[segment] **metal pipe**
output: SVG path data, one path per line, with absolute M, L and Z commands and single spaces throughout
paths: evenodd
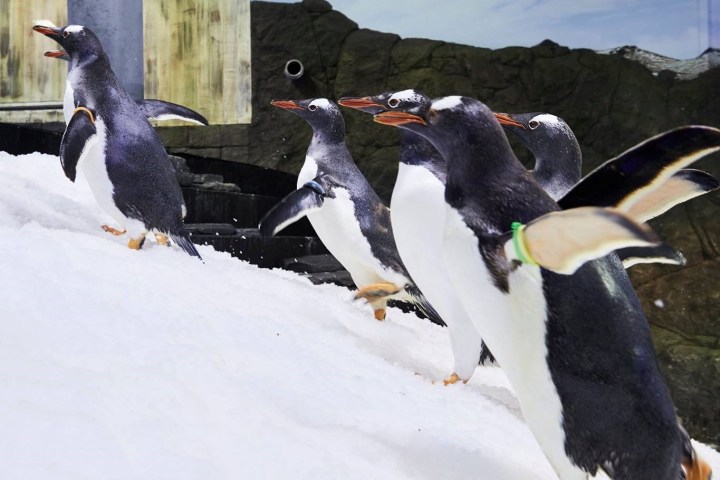
M 290 59 L 285 65 L 284 72 L 286 77 L 292 80 L 296 80 L 302 77 L 304 73 L 304 66 L 299 60 L 295 59 Z

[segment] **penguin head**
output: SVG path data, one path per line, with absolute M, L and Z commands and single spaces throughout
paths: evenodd
M 352 108 L 375 115 L 388 111 L 400 109 L 409 113 L 416 114 L 421 114 L 423 110 L 431 101 L 429 97 L 418 91 L 413 89 L 408 90 L 388 92 L 373 96 L 361 97 L 343 97 L 337 102 L 342 106 Z
M 420 102 L 420 110 L 414 113 L 400 107 L 394 110 L 385 112 L 375 115 L 374 120 L 378 123 L 400 127 L 414 132 L 429 140 L 442 155 L 447 158 L 450 150 L 467 144 L 479 144 L 489 141 L 494 141 L 496 134 L 505 139 L 502 129 L 487 106 L 481 102 L 469 97 L 453 96 L 436 99 L 432 101 L 424 100 Z
M 313 98 L 315 99 L 295 100 L 272 100 L 272 105 L 289 111 L 304 119 L 315 131 L 321 131 L 326 134 L 340 136 L 344 138 L 345 130 L 345 125 L 343 117 L 337 105 L 331 101 L 325 98 Z
M 548 113 L 533 112 L 516 114 L 500 113 L 493 114 L 505 130 L 517 135 L 530 150 L 536 155 L 554 147 L 572 142 L 577 143 L 575 136 L 567 123 L 559 117 Z
M 92 57 L 105 56 L 104 51 L 100 42 L 96 35 L 90 30 L 83 26 L 75 25 L 70 25 L 63 27 L 54 27 L 42 25 L 36 25 L 32 28 L 37 32 L 41 33 L 54 40 L 63 47 L 64 51 L 50 51 L 45 53 L 45 56 L 69 60 L 75 59 L 80 61 Z

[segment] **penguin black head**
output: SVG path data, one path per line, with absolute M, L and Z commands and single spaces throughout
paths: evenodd
M 565 121 L 559 117 L 548 113 L 533 112 L 517 114 L 499 113 L 493 114 L 505 130 L 511 132 L 521 138 L 524 144 L 536 155 L 553 155 L 553 149 L 560 145 L 577 142 L 573 132 Z
M 75 25 L 70 25 L 63 27 L 53 27 L 41 25 L 36 25 L 32 28 L 37 32 L 41 33 L 54 40 L 62 46 L 65 51 L 50 51 L 45 53 L 45 56 L 69 60 L 75 59 L 81 61 L 91 57 L 95 57 L 106 56 L 98 37 L 90 30 L 83 26 Z
M 344 138 L 345 132 L 345 123 L 342 114 L 336 104 L 325 98 L 314 98 L 316 99 L 294 100 L 275 100 L 271 102 L 272 105 L 289 111 L 301 117 L 317 132 L 322 132 L 327 135 Z
M 337 102 L 342 106 L 352 108 L 375 115 L 388 111 L 399 109 L 409 113 L 421 115 L 426 107 L 431 103 L 431 99 L 419 91 L 412 89 L 407 90 L 388 92 L 373 96 L 361 97 L 343 97 Z
M 421 113 L 417 114 L 400 107 L 394 110 L 385 112 L 375 115 L 374 120 L 378 123 L 400 127 L 414 132 L 422 136 L 431 142 L 443 156 L 447 158 L 450 151 L 458 146 L 471 144 L 478 145 L 488 142 L 495 143 L 494 139 L 499 136 L 504 139 L 509 148 L 501 127 L 488 107 L 481 102 L 470 97 L 451 96 L 439 98 L 433 101 L 427 100 L 421 101 Z

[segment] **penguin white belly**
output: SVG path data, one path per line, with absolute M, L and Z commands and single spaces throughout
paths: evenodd
M 63 111 L 64 119 L 67 126 L 72 117 L 72 113 L 75 109 L 74 96 L 74 92 L 69 79 L 66 82 L 66 87 L 64 95 L 63 104 Z
M 355 206 L 351 199 L 348 190 L 337 188 L 333 190 L 336 198 L 326 198 L 322 206 L 319 210 L 311 212 L 307 215 L 318 236 L 329 251 L 348 271 L 358 287 L 382 281 L 394 283 L 398 285 L 403 285 L 408 281 L 402 275 L 384 268 L 380 262 L 373 256 L 368 240 L 363 234 L 355 216 Z M 305 162 L 298 176 L 297 188 L 316 178 L 318 172 L 317 162 L 310 156 L 306 156 Z
M 478 363 L 482 340 L 480 334 L 472 323 L 454 289 L 442 259 L 442 250 L 445 216 L 444 184 L 425 167 L 400 163 L 397 179 L 393 190 L 391 202 L 391 217 L 394 235 L 401 258 L 413 279 L 428 300 L 441 316 L 448 326 L 455 363 L 454 370 L 463 380 L 469 379 Z
M 99 116 L 95 122 L 97 133 L 87 141 L 78 163 L 78 167 L 82 170 L 85 177 L 96 200 L 103 210 L 109 214 L 116 222 L 126 230 L 130 238 L 136 238 L 146 230 L 144 224 L 137 220 L 126 217 L 117 207 L 113 199 L 114 187 L 108 175 L 105 159 L 106 141 L 106 129 L 103 121 Z
M 347 190 L 340 188 L 333 189 L 336 198 L 326 198 L 322 208 L 307 215 L 320 239 L 333 256 L 347 269 L 358 287 L 377 282 L 392 282 L 401 286 L 408 282 L 403 276 L 384 268 L 373 255 L 367 238 L 363 235 L 355 215 L 355 207 Z
M 571 463 L 565 453 L 565 435 L 562 425 L 562 406 L 547 364 L 546 329 L 546 305 L 540 271 L 537 267 L 522 266 L 509 275 L 509 293 L 504 293 L 495 286 L 479 251 L 477 238 L 464 222 L 460 213 L 448 206 L 446 210 L 445 234 L 442 252 L 452 282 L 474 324 L 485 340 L 509 379 L 517 396 L 525 419 L 559 477 L 563 480 L 587 479 L 587 473 Z

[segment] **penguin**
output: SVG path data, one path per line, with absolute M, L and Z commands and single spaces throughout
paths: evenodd
M 406 130 L 401 131 L 401 158 L 396 181 L 391 200 L 391 217 L 398 250 L 404 263 L 420 288 L 438 311 L 447 324 L 455 363 L 454 372 L 445 379 L 446 384 L 459 380 L 467 381 L 466 374 L 473 375 L 475 363 L 472 359 L 481 348 L 481 337 L 464 311 L 448 280 L 443 264 L 427 252 L 440 250 L 444 220 L 443 200 L 446 176 L 446 164 L 444 159 L 426 139 Z M 536 168 L 533 173 L 536 179 L 551 197 L 560 197 L 580 179 L 580 156 L 578 146 L 551 165 L 546 162 L 543 169 Z M 418 91 L 413 89 L 396 92 L 389 92 L 371 97 L 344 97 L 337 102 L 341 105 L 372 114 L 393 110 L 401 106 L 408 112 L 419 111 L 423 102 L 430 102 L 430 98 Z M 622 249 L 626 256 L 622 261 L 626 267 L 639 263 L 661 263 L 682 264 L 686 259 L 667 244 L 654 247 L 638 247 Z M 553 180 L 553 169 L 557 170 L 558 181 Z M 542 178 L 548 179 L 543 185 Z
M 162 121 L 173 120 L 178 120 L 205 126 L 210 125 L 205 117 L 199 113 L 187 107 L 170 102 L 154 99 L 139 99 L 134 101 L 143 112 L 148 120 Z M 71 85 L 67 83 L 63 106 L 63 112 L 66 125 L 71 119 L 74 108 L 73 103 L 74 99 Z M 70 62 L 70 57 L 67 52 L 60 50 L 51 50 L 44 53 L 45 57 L 61 59 Z M 105 231 L 114 235 L 119 236 L 127 233 L 107 225 L 102 225 L 101 228 Z M 165 245 L 169 245 L 165 237 L 156 233 L 158 242 Z M 184 219 L 187 212 L 186 206 L 183 201 L 182 210 Z M 72 63 L 69 68 L 72 70 Z
M 446 323 L 454 360 L 452 372 L 443 380 L 445 385 L 469 381 L 478 364 L 491 364 L 494 360 L 482 343 L 482 339 L 453 289 L 443 263 L 439 261 L 436 254 L 441 248 L 445 209 L 443 199 L 446 175 L 445 160 L 427 140 L 409 131 L 401 130 L 401 154 L 396 181 L 392 193 L 390 208 L 392 228 L 400 257 L 418 286 Z M 391 92 L 372 97 L 355 98 L 347 97 L 337 100 L 341 106 L 354 108 L 373 115 L 403 103 L 407 104 L 426 98 L 422 93 L 414 90 L 406 90 L 399 92 Z
M 298 176 L 297 189 L 272 208 L 260 221 L 260 233 L 266 236 L 274 235 L 303 216 L 307 216 L 321 241 L 348 271 L 359 290 L 355 298 L 365 298 L 372 306 L 376 320 L 385 320 L 387 300 L 391 298 L 413 302 L 435 322 L 439 322 L 439 316 L 415 285 L 401 260 L 394 241 L 389 209 L 382 202 L 355 164 L 345 142 L 345 122 L 337 106 L 325 98 L 302 100 L 275 100 L 272 105 L 290 111 L 309 123 L 314 131 L 304 164 Z
M 448 162 L 445 196 L 446 212 L 442 256 L 456 292 L 513 386 L 528 425 L 561 480 L 584 480 L 602 470 L 615 480 L 676 480 L 681 477 L 682 436 L 670 394 L 658 367 L 647 321 L 625 271 L 615 255 L 605 255 L 609 250 L 630 245 L 601 237 L 593 247 L 593 238 L 612 230 L 598 215 L 586 216 L 587 208 L 562 211 L 515 157 L 500 125 L 487 105 L 472 98 L 456 96 L 433 100 L 419 114 L 397 110 L 382 112 L 373 118 L 379 123 L 407 129 L 428 139 Z M 720 131 L 708 127 L 707 137 L 720 150 Z M 507 231 L 513 231 L 516 258 L 508 254 Z M 523 239 L 523 224 L 537 222 L 534 234 Z M 627 218 L 609 223 L 631 230 Z M 579 237 L 589 242 L 581 247 L 576 241 Z M 637 236 L 641 237 L 641 225 L 635 224 Z
M 58 42 L 70 58 L 71 69 L 68 76 L 65 103 L 71 102 L 73 109 L 61 142 L 60 158 L 65 175 L 74 183 L 77 167 L 82 169 L 97 201 L 129 234 L 128 248 L 140 250 L 148 231 L 155 232 L 158 243 L 166 243 L 168 236 L 188 254 L 201 258 L 183 224 L 182 217 L 183 196 L 171 162 L 158 136 L 147 120 L 145 114 L 119 83 L 99 40 L 92 31 L 83 26 L 71 25 L 59 28 L 37 25 L 32 28 Z
M 533 174 L 543 188 L 557 201 L 568 195 L 581 180 L 582 154 L 577 140 L 572 130 L 564 120 L 552 114 L 535 112 L 518 114 L 494 113 L 496 117 L 505 130 L 517 136 L 535 157 L 535 166 Z M 663 182 L 659 178 L 657 186 L 650 185 L 650 190 L 627 213 L 640 222 L 645 222 L 665 212 L 676 205 L 719 188 L 720 184 L 713 176 L 703 171 L 691 169 L 681 169 Z M 627 171 L 633 158 L 621 155 L 607 161 L 583 180 L 590 181 L 593 175 L 604 174 L 609 171 Z M 604 189 L 601 195 L 605 195 L 610 185 L 604 184 L 597 189 Z
M 561 118 L 551 114 L 541 112 L 513 114 L 495 112 L 495 116 L 506 132 L 510 132 L 519 138 L 535 157 L 533 174 L 538 182 L 554 200 L 564 203 L 570 202 L 573 196 L 572 190 L 582 180 L 593 183 L 592 176 L 609 171 L 628 171 L 636 157 L 627 153 L 609 160 L 585 178 L 581 179 L 582 154 L 579 144 L 570 126 Z M 674 206 L 703 194 L 716 190 L 720 185 L 713 176 L 703 171 L 691 169 L 680 169 L 669 178 L 646 190 L 642 197 L 627 213 L 640 222 L 645 222 L 665 212 Z M 624 249 L 616 252 L 626 268 L 639 264 L 658 263 L 684 265 L 687 261 L 682 254 L 666 245 L 652 249 Z M 606 177 L 591 194 L 596 199 L 608 198 L 613 187 L 623 187 L 627 178 L 614 176 L 611 184 Z M 666 154 L 661 157 L 669 161 L 657 164 L 659 169 L 676 159 Z M 634 185 L 630 182 L 631 189 L 628 194 L 633 194 Z M 579 201 L 575 206 L 583 205 L 586 201 Z

